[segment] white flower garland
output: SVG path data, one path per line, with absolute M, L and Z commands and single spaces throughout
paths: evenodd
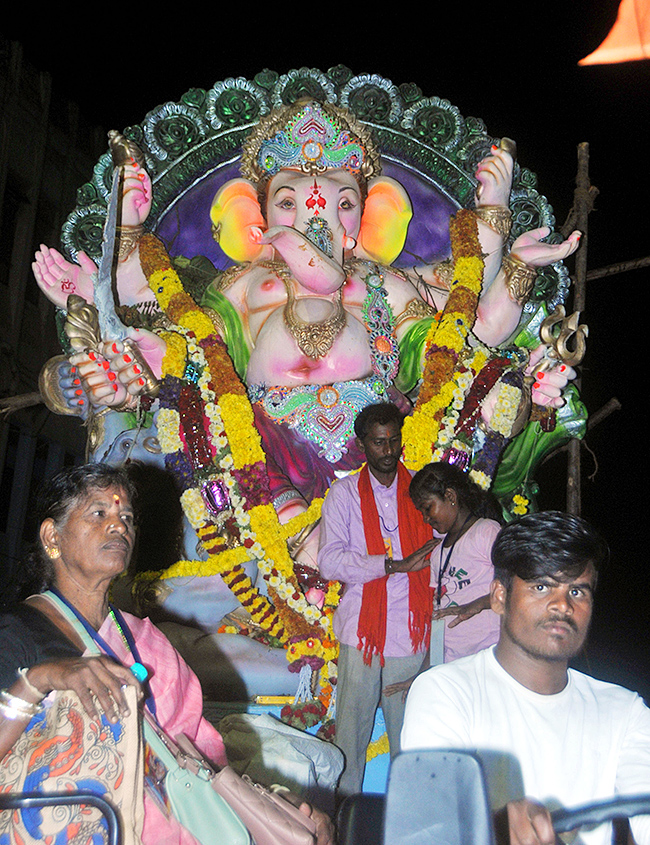
M 202 347 L 196 343 L 191 331 L 179 326 L 177 330 L 186 339 L 187 357 L 201 374 L 197 383 L 204 405 L 211 442 L 216 454 L 216 462 L 229 493 L 231 503 L 242 541 L 248 540 L 252 541 L 249 551 L 264 579 L 290 607 L 310 624 L 319 624 L 326 636 L 333 637 L 332 618 L 307 601 L 303 593 L 285 579 L 273 560 L 268 558 L 263 547 L 256 539 L 256 533 L 252 528 L 249 514 L 244 507 L 244 499 L 239 495 L 237 482 L 232 473 L 234 464 L 214 392 L 209 388 L 209 371 Z M 159 438 L 163 452 L 174 453 L 183 448 L 179 434 L 180 428 L 180 418 L 177 410 L 161 409 L 158 414 Z M 181 500 L 184 511 L 193 528 L 198 529 L 208 521 L 208 512 L 200 490 L 196 488 L 190 488 L 183 493 Z

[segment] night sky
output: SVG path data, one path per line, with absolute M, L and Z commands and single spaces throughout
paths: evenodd
M 650 60 L 605 66 L 579 67 L 577 63 L 601 43 L 615 20 L 618 0 L 573 0 L 566 4 L 521 2 L 521 6 L 506 2 L 487 4 L 479 17 L 474 4 L 451 3 L 455 11 L 440 12 L 436 3 L 425 13 L 407 10 L 420 4 L 396 4 L 390 16 L 357 3 L 316 5 L 308 18 L 305 6 L 292 6 L 287 20 L 281 20 L 284 4 L 237 5 L 237 24 L 223 22 L 230 14 L 185 12 L 153 26 L 136 8 L 96 7 L 79 15 L 46 13 L 5 35 L 22 43 L 28 62 L 52 74 L 56 93 L 78 102 L 87 120 L 116 130 L 141 121 L 149 110 L 195 87 L 206 88 L 227 77 L 251 77 L 266 67 L 281 73 L 304 66 L 324 70 L 342 63 L 356 73 L 375 73 L 397 84 L 415 82 L 426 96 L 440 96 L 457 106 L 464 117 L 481 117 L 491 135 L 515 138 L 520 163 L 538 175 L 539 190 L 551 200 L 559 229 L 572 205 L 578 144 L 589 143 L 591 183 L 600 191 L 589 220 L 588 268 L 593 269 L 650 255 L 648 198 L 650 194 L 648 112 Z M 590 432 L 582 456 L 583 516 L 598 525 L 612 547 L 612 562 L 600 581 L 588 658 L 593 673 L 625 684 L 650 697 L 647 594 L 650 584 L 643 532 L 648 520 L 645 373 L 645 343 L 650 269 L 628 272 L 590 283 L 582 319 L 591 329 L 582 373 L 582 396 L 591 414 L 615 396 L 623 407 Z M 566 458 L 558 455 L 541 470 L 542 507 L 564 509 Z M 149 6 L 148 17 L 162 14 Z M 396 17 L 402 5 L 408 13 Z M 113 13 L 114 20 L 97 18 Z

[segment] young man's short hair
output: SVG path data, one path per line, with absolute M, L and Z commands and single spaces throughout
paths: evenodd
M 557 511 L 545 511 L 526 515 L 510 523 L 501 529 L 492 548 L 491 554 L 495 577 L 509 590 L 515 576 L 527 581 L 546 576 L 562 576 L 568 579 L 579 576 L 591 562 L 597 571 L 609 559 L 609 549 L 606 543 L 590 524 L 579 517 Z

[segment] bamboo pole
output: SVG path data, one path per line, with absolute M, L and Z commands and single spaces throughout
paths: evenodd
M 603 278 L 620 273 L 650 267 L 650 256 L 644 258 L 617 263 L 601 268 L 589 271 L 586 276 L 586 281 L 591 281 Z
M 593 206 L 593 201 L 597 192 L 592 189 L 589 182 L 589 144 L 585 142 L 578 145 L 578 163 L 574 201 L 575 227 L 582 232 L 581 245 L 576 255 L 575 276 L 573 291 L 573 310 L 583 312 L 585 308 L 588 246 L 588 216 Z M 572 439 L 568 445 L 568 468 L 566 504 L 567 512 L 579 516 L 581 512 L 581 466 L 580 443 L 579 439 Z M 577 377 L 576 386 L 580 389 L 580 376 Z

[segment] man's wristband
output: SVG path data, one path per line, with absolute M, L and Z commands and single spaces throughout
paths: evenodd
M 393 558 L 387 555 L 385 558 L 385 571 L 388 576 L 394 572 L 393 565 Z

